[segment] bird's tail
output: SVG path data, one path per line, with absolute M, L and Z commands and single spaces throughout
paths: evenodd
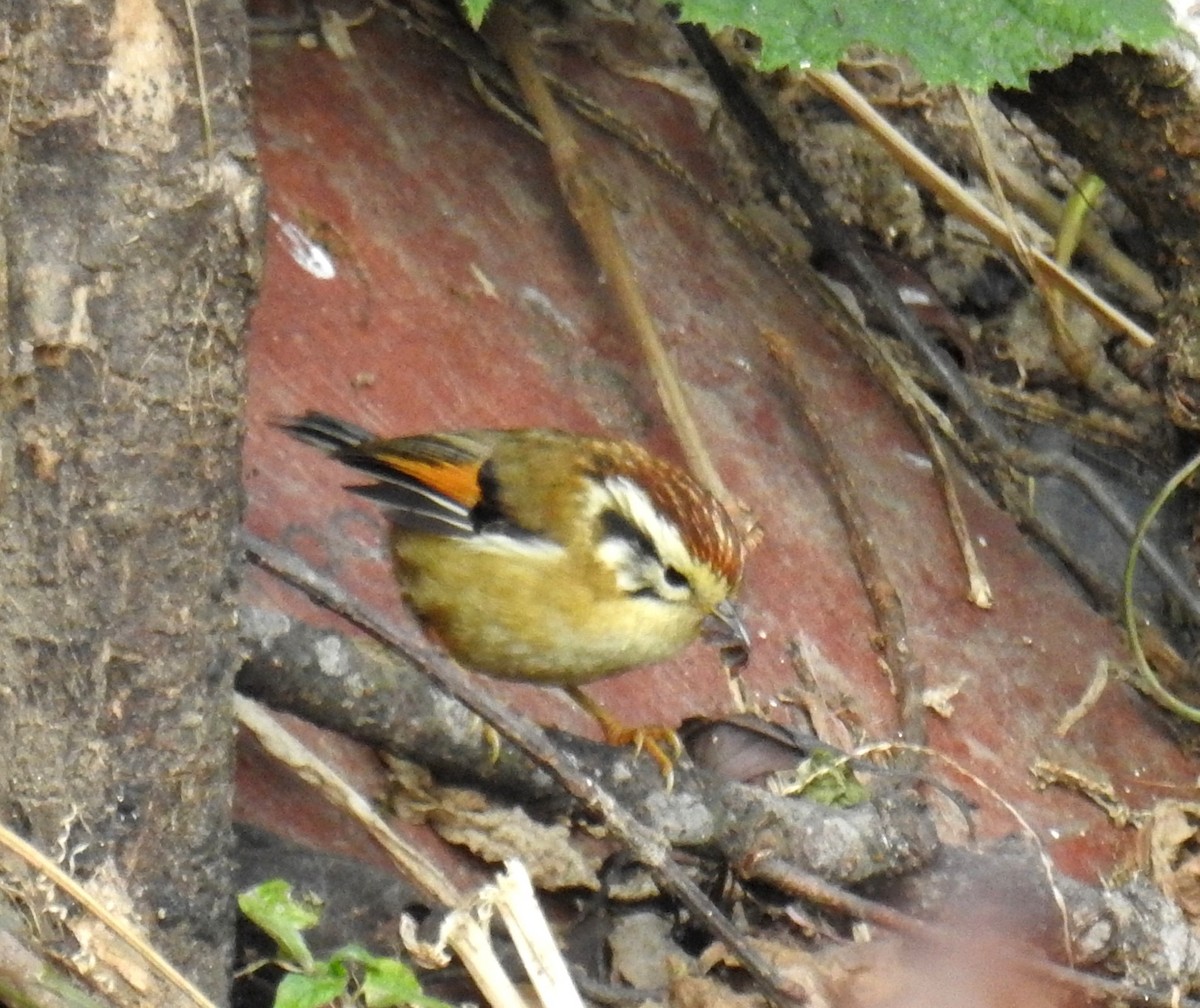
M 299 440 L 334 455 L 375 440 L 375 435 L 361 427 L 320 412 L 310 411 L 302 416 L 292 417 L 276 424 Z

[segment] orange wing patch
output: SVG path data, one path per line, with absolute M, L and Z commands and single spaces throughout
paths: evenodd
M 433 491 L 458 503 L 468 510 L 474 507 L 481 498 L 479 472 L 482 466 L 482 459 L 466 463 L 456 463 L 418 458 L 412 456 L 384 451 L 373 451 L 372 457 Z

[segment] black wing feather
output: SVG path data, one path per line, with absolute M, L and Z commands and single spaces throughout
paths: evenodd
M 387 518 L 396 526 L 409 531 L 461 537 L 475 534 L 477 530 L 470 511 L 449 498 L 429 489 L 418 481 L 406 478 L 392 470 L 392 477 L 381 483 L 347 487 L 351 492 L 380 504 Z
M 366 429 L 323 413 L 311 412 L 278 425 L 299 440 L 322 450 L 331 457 L 362 473 L 377 479 L 378 483 L 347 487 L 351 492 L 380 504 L 389 520 L 398 527 L 413 531 L 452 536 L 473 535 L 479 529 L 471 510 L 452 498 L 431 488 L 418 479 L 399 470 L 373 453 L 380 440 Z M 470 460 L 466 454 L 434 438 L 413 438 L 414 445 L 431 458 L 440 458 L 448 463 Z

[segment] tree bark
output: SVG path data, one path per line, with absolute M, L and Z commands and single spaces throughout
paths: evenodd
M 11 0 L 8 30 L 0 29 L 0 85 L 7 111 L 0 119 L 0 315 L 7 337 L 0 364 L 0 820 L 104 893 L 111 906 L 127 900 L 131 914 L 172 962 L 218 1001 L 224 999 L 233 922 L 228 852 L 232 729 L 230 691 L 236 649 L 233 614 L 240 498 L 239 456 L 243 379 L 241 335 L 256 274 L 260 196 L 246 114 L 248 53 L 244 10 L 239 0 Z M 90 952 L 80 910 L 0 857 L 7 883 L 34 912 L 52 903 L 62 907 L 63 928 L 52 937 L 61 953 Z

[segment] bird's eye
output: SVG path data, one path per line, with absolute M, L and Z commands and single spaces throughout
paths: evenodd
M 686 576 L 677 569 L 673 567 L 667 567 L 664 571 L 664 581 L 670 587 L 680 589 L 689 587 L 689 582 Z

